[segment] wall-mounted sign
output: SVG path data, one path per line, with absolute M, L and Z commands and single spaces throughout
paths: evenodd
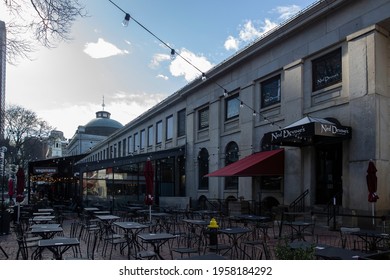
M 58 168 L 56 167 L 34 167 L 33 170 L 34 174 L 51 174 L 58 173 Z

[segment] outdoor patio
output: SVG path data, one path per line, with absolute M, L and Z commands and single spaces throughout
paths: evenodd
M 150 259 L 215 258 L 244 260 L 255 259 L 329 259 L 346 258 L 356 259 L 363 258 L 372 254 L 389 250 L 389 234 L 380 231 L 377 236 L 369 240 L 369 233 L 359 234 L 358 229 L 344 227 L 337 230 L 331 230 L 308 212 L 294 213 L 295 219 L 288 218 L 283 221 L 265 216 L 248 215 L 224 216 L 216 211 L 207 210 L 195 211 L 188 211 L 176 209 L 155 210 L 151 211 L 141 206 L 129 206 L 129 211 L 119 211 L 112 213 L 95 208 L 85 208 L 82 213 L 44 213 L 51 210 L 40 209 L 36 214 L 30 213 L 28 217 L 22 215 L 19 223 L 11 222 L 10 234 L 0 236 L 0 245 L 4 252 L 0 250 L 0 259 L 16 259 L 71 259 L 78 258 L 102 260 Z M 71 238 L 79 240 L 60 252 L 53 249 Z M 32 245 L 21 248 L 21 238 L 25 240 L 24 245 Z M 297 218 L 304 215 L 308 220 Z M 35 238 L 34 241 L 26 241 L 28 238 Z M 53 245 L 43 245 L 49 242 Z

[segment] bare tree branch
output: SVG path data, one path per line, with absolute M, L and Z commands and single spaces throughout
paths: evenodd
M 7 37 L 7 62 L 15 64 L 18 58 L 30 58 L 30 53 L 35 50 L 34 43 L 36 41 L 47 48 L 55 47 L 58 42 L 70 40 L 71 27 L 78 17 L 83 17 L 87 16 L 85 9 L 78 0 L 3 0 L 4 5 L 11 19 L 6 23 Z M 32 31 L 32 39 L 28 36 Z M 31 13 L 33 16 L 31 19 Z

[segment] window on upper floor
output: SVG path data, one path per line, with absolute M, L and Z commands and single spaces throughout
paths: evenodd
M 143 149 L 145 149 L 146 145 L 146 132 L 144 128 L 142 131 L 141 129 L 140 136 L 140 147 L 141 151 Z
M 127 148 L 126 144 L 127 146 L 126 142 L 126 138 L 125 138 L 122 140 L 123 152 L 122 156 L 126 156 L 127 151 L 126 148 Z
M 133 137 L 134 146 L 133 148 L 133 152 L 139 152 L 140 146 L 140 141 L 139 134 L 137 133 L 135 133 Z
M 241 102 L 239 99 L 239 94 L 235 94 L 231 96 L 230 96 L 225 99 L 225 120 L 230 120 L 239 117 L 240 110 L 240 106 Z
M 134 151 L 133 148 L 134 148 L 132 136 L 129 136 L 128 139 L 128 153 L 130 154 Z
M 318 58 L 312 60 L 312 90 L 316 91 L 327 87 L 342 82 L 342 67 L 341 52 L 341 48 L 339 48 Z
M 156 124 L 156 144 L 161 144 L 162 142 L 162 121 L 158 121 Z
M 166 118 L 166 140 L 171 140 L 173 137 L 173 117 L 172 115 Z
M 260 83 L 261 97 L 261 108 L 265 108 L 267 107 L 281 102 L 281 75 L 277 75 L 273 77 L 263 81 Z
M 185 109 L 181 110 L 177 113 L 177 137 L 180 137 L 185 135 L 186 131 L 186 113 Z
M 148 142 L 148 147 L 152 146 L 153 144 L 154 139 L 153 136 L 153 126 L 149 126 L 148 129 L 148 134 L 147 132 L 148 136 L 147 134 L 148 140 L 147 140 Z
M 198 129 L 200 130 L 205 129 L 209 127 L 209 106 L 198 111 Z
M 117 153 L 117 157 L 121 157 L 122 155 L 122 143 L 120 140 L 117 145 L 118 149 Z

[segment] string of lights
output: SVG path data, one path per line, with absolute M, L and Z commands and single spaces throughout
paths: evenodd
M 118 9 L 125 14 L 124 20 L 122 22 L 123 26 L 127 27 L 131 19 L 133 21 L 155 38 L 170 50 L 170 54 L 172 59 L 173 59 L 177 56 L 184 60 L 187 63 L 199 72 L 200 72 L 202 80 L 206 80 L 208 75 L 200 69 L 189 60 L 183 56 L 176 50 L 150 30 L 137 20 L 133 17 L 127 12 L 111 0 L 107 0 Z M 253 108 L 249 105 L 244 102 L 238 97 L 235 98 L 240 102 L 240 107 L 246 107 L 250 109 L 253 113 L 253 117 L 260 116 L 265 121 L 269 122 L 272 127 L 275 123 L 269 119 L 264 115 L 262 113 L 258 112 Z M 213 83 L 223 90 L 224 97 L 228 97 L 230 92 L 220 84 L 216 82 Z M 283 128 L 279 126 L 278 127 L 280 131 Z

